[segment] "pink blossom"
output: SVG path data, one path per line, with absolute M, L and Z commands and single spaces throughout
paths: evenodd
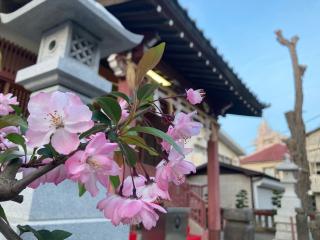
M 129 176 L 125 178 L 123 182 L 122 195 L 126 197 L 129 197 L 133 195 L 133 187 L 132 178 L 133 177 Z M 139 176 L 134 176 L 133 179 L 134 183 L 136 188 L 139 188 L 145 186 L 145 182 L 147 181 L 145 177 L 141 175 L 137 175 Z
M 175 125 L 173 126 L 169 126 L 167 133 L 167 134 L 175 140 L 179 140 L 189 138 L 191 137 L 199 134 L 201 129 L 203 126 L 201 123 L 193 121 L 193 118 L 195 114 L 196 116 L 196 111 L 186 114 L 181 112 L 176 115 L 173 124 Z M 172 147 L 168 142 L 162 140 L 161 144 L 162 148 L 166 151 L 169 152 Z
M 150 202 L 154 202 L 155 201 L 159 198 L 164 199 L 170 199 L 170 197 L 168 191 L 165 191 L 159 188 L 157 184 L 155 182 L 154 178 L 152 178 L 148 180 L 143 176 L 141 175 L 137 175 L 139 176 L 134 176 L 133 179 L 136 190 L 136 194 L 138 198 L 142 198 Z M 129 176 L 124 180 L 121 194 L 125 197 L 129 197 L 133 196 L 133 188 L 132 177 L 130 176 Z
M 62 154 L 69 154 L 77 148 L 80 142 L 79 139 L 78 134 L 88 130 L 93 126 L 93 122 L 91 119 L 92 113 L 87 106 L 83 104 L 80 98 L 72 93 L 63 93 L 59 91 L 48 93 L 43 92 L 36 94 L 31 97 L 28 105 L 29 115 L 28 120 L 29 128 L 26 134 L 29 141 L 28 144 L 31 147 L 39 147 L 49 143 L 51 137 L 51 143 L 56 151 Z
M 0 116 L 8 115 L 9 113 L 14 111 L 14 109 L 9 105 L 18 105 L 17 97 L 11 97 L 14 95 L 10 93 L 6 94 L 0 93 Z
M 173 126 L 169 126 L 168 130 L 166 134 L 173 138 L 175 140 L 179 140 L 177 139 L 176 139 L 174 128 Z M 171 145 L 171 144 L 166 141 L 162 141 L 161 144 L 162 148 L 166 151 L 169 152 L 172 146 Z
M 193 121 L 193 118 L 195 114 L 196 116 L 196 111 L 186 114 L 182 112 L 181 112 L 177 114 L 173 123 L 174 124 L 174 128 L 172 134 L 173 137 L 174 135 L 174 139 L 185 139 L 199 134 L 201 129 L 203 126 L 201 123 Z
M 121 223 L 126 224 L 137 224 L 142 223 L 145 228 L 149 230 L 156 225 L 156 223 L 159 218 L 158 213 L 157 215 L 156 210 L 164 213 L 166 212 L 164 208 L 152 202 L 148 202 L 141 198 L 140 199 L 126 198 L 118 195 L 110 194 L 105 198 L 98 203 L 97 208 L 104 213 L 104 216 L 108 219 L 110 219 L 113 224 L 117 226 Z
M 97 133 L 92 139 L 86 147 L 84 151 L 78 151 L 71 156 L 65 163 L 67 171 L 70 176 L 70 179 L 80 182 L 84 184 L 87 191 L 89 191 L 92 196 L 96 196 L 99 191 L 95 182 L 99 181 L 103 186 L 108 187 L 108 179 L 110 175 L 115 176 L 120 174 L 120 168 L 117 164 L 113 159 L 113 154 L 117 147 L 117 143 L 111 143 L 107 141 L 104 133 Z
M 173 148 L 170 151 L 169 155 L 167 160 L 163 160 L 157 165 L 156 170 L 156 180 L 157 184 L 160 188 L 161 189 L 167 191 L 169 187 L 169 183 L 172 182 L 177 185 L 178 185 L 182 184 L 185 180 L 185 175 L 190 173 L 192 172 L 196 172 L 196 169 L 193 163 L 186 160 L 184 160 L 184 155 L 182 155 Z M 190 149 L 183 148 L 182 143 L 179 143 L 179 144 L 183 150 L 183 154 L 187 154 L 192 150 Z
M 39 187 L 42 184 L 49 183 L 53 183 L 56 185 L 60 184 L 60 183 L 66 179 L 67 179 L 67 173 L 64 165 L 60 165 L 50 171 L 46 174 L 43 175 L 31 183 L 28 187 L 35 189 Z M 38 168 L 24 168 L 22 169 L 23 175 L 25 177 L 35 171 Z M 45 159 L 41 162 L 44 163 L 48 163 L 52 162 L 52 159 L 48 158 Z
M 129 115 L 128 104 L 125 100 L 121 99 L 119 102 L 119 104 L 121 108 L 121 118 L 120 120 L 121 122 L 126 120 Z
M 9 141 L 6 137 L 8 134 L 13 133 L 20 133 L 20 131 L 18 127 L 12 126 L 8 126 L 10 127 L 7 127 L 0 129 L 0 150 L 4 151 L 5 150 L 9 148 L 12 148 L 17 146 L 17 145 Z
M 193 90 L 191 87 L 190 89 L 186 91 L 187 96 L 187 100 L 193 105 L 201 103 L 205 95 L 205 93 L 203 89 Z
M 147 183 L 143 186 L 138 187 L 137 190 L 137 196 L 142 198 L 149 202 L 153 202 L 159 199 L 159 198 L 161 199 L 170 200 L 170 196 L 168 191 L 166 190 L 161 189 L 155 181 L 153 177 L 150 182 Z

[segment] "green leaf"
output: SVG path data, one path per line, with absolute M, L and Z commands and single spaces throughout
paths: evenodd
M 21 117 L 17 115 L 7 115 L 0 118 L 0 128 L 3 128 L 9 126 L 20 126 L 22 132 L 25 132 L 28 127 L 27 122 Z
M 38 150 L 37 149 L 37 154 L 38 154 L 45 157 L 50 158 L 54 157 L 53 156 L 53 154 L 50 148 L 45 147 L 43 148 L 42 148 Z
M 152 127 L 141 127 L 137 126 L 139 127 L 134 127 L 128 130 L 129 132 L 133 131 L 143 133 L 150 134 L 154 136 L 158 137 L 164 140 L 173 146 L 180 154 L 184 155 L 180 146 L 168 135 L 162 131 L 154 128 Z
M 119 145 L 122 151 L 122 152 L 125 156 L 126 162 L 127 160 L 128 165 L 133 166 L 135 166 L 136 163 L 138 158 L 137 159 L 137 154 L 134 149 L 131 148 L 128 144 L 122 143 L 120 141 Z
M 120 184 L 120 180 L 119 176 L 109 176 L 110 181 L 112 185 L 114 188 L 115 189 L 117 189 Z
M 118 136 L 116 132 L 114 131 L 110 131 L 108 134 L 108 139 L 112 142 L 116 142 L 118 140 Z
M 5 151 L 0 154 L 0 163 L 3 163 L 4 161 L 8 161 L 22 157 L 22 155 L 20 155 L 13 153 L 17 150 L 13 149 L 9 149 Z
M 137 92 L 137 96 L 140 101 L 146 100 L 147 99 L 152 96 L 152 95 L 154 92 L 159 86 L 158 84 L 154 83 L 150 83 L 143 85 Z
M 0 216 L 4 221 L 5 219 L 5 221 L 8 225 L 9 223 L 4 210 L 0 204 Z
M 98 97 L 96 100 L 106 115 L 116 124 L 120 120 L 121 116 L 121 108 L 119 104 L 115 99 L 108 97 Z
M 103 113 L 99 110 L 93 110 L 92 113 L 93 113 L 92 118 L 92 120 L 97 122 L 104 123 L 109 126 L 111 126 L 111 122 L 109 118 Z
M 60 230 L 55 230 L 51 232 L 51 231 L 43 229 L 41 230 L 36 230 L 30 226 L 28 225 L 23 225 L 25 226 L 19 225 L 17 226 L 20 232 L 20 236 L 25 233 L 29 232 L 33 233 L 35 237 L 39 240 L 64 240 L 70 237 L 72 234 L 66 231 Z
M 30 232 L 31 232 L 37 237 L 38 240 L 38 237 L 36 236 L 37 232 L 37 231 L 30 226 L 28 225 L 17 225 L 18 230 L 19 228 L 20 236 L 25 233 Z
M 147 144 L 144 139 L 139 136 L 125 135 L 127 136 L 122 136 L 120 139 L 124 142 L 130 145 L 135 145 L 146 150 L 152 156 L 157 156 L 159 155 L 157 151 L 153 148 L 147 145 Z
M 91 135 L 96 133 L 99 132 L 106 130 L 107 126 L 105 125 L 96 125 L 87 131 L 81 134 L 80 134 L 79 138 L 82 139 L 90 136 Z
M 130 98 L 125 94 L 121 92 L 115 91 L 111 91 L 113 92 L 108 93 L 108 97 L 109 95 L 117 98 L 119 97 L 123 99 L 129 104 L 130 104 Z
M 18 145 L 22 146 L 23 149 L 26 155 L 27 151 L 24 137 L 19 134 L 15 133 L 11 133 L 7 135 L 6 138 L 13 143 L 17 144 Z
M 137 67 L 136 78 L 136 79 L 138 86 L 148 71 L 154 68 L 160 61 L 164 52 L 165 47 L 165 43 L 160 43 L 160 44 L 152 48 L 145 52 L 143 56 L 139 62 Z
M 46 232 L 47 236 L 46 234 L 47 237 L 41 232 L 46 231 L 48 230 L 41 230 L 37 232 L 39 233 L 45 238 L 43 239 L 50 240 L 63 240 L 69 238 L 72 234 L 69 232 L 61 230 L 55 230 L 51 232 L 47 231 L 51 234 L 48 235 Z
M 86 189 L 84 185 L 84 184 L 78 182 L 79 197 L 82 197 L 86 191 Z
M 22 111 L 21 107 L 17 105 L 10 105 L 14 110 L 14 111 L 16 115 L 21 115 Z

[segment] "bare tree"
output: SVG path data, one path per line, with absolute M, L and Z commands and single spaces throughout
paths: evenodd
M 285 113 L 285 115 L 289 129 L 291 133 L 291 138 L 287 141 L 287 145 L 290 152 L 291 157 L 295 164 L 299 166 L 300 170 L 296 187 L 296 192 L 301 201 L 302 205 L 302 210 L 306 213 L 308 212 L 311 205 L 311 198 L 307 193 L 310 188 L 309 168 L 308 163 L 306 149 L 306 141 L 305 126 L 302 115 L 303 99 L 303 78 L 306 68 L 306 66 L 300 64 L 297 57 L 296 47 L 299 37 L 295 36 L 289 40 L 283 37 L 281 30 L 275 32 L 279 43 L 287 47 L 289 51 L 292 63 L 294 77 L 295 97 L 294 110 Z M 307 232 L 308 226 L 307 220 L 303 222 L 305 223 L 300 223 L 299 229 L 301 227 Z M 304 240 L 309 239 L 308 235 L 298 239 Z M 304 226 L 300 226 L 303 224 Z M 299 238 L 299 232 L 298 235 Z

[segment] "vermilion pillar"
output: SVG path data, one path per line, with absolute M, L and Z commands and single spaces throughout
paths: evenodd
M 218 154 L 218 132 L 219 126 L 215 122 L 212 126 L 212 131 L 211 136 L 208 142 L 208 160 L 207 167 L 208 189 L 208 228 L 209 240 L 220 240 L 221 221 L 220 204 L 220 189 L 219 178 L 220 172 Z
M 119 79 L 118 86 L 118 91 L 124 93 L 128 95 L 131 95 L 131 90 L 130 90 L 128 82 L 124 79 Z

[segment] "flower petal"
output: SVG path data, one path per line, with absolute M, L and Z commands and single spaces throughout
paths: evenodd
M 80 143 L 79 139 L 77 134 L 71 133 L 62 128 L 59 128 L 53 135 L 51 141 L 52 145 L 57 152 L 63 154 L 68 154 L 75 150 L 76 150 Z

